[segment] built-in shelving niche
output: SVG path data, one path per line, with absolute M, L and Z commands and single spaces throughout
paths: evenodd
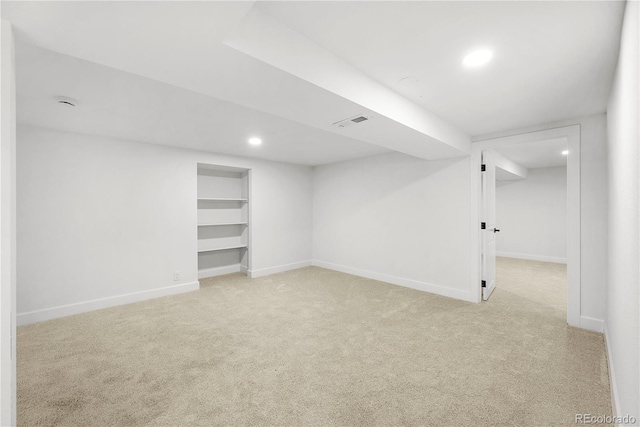
M 204 164 L 199 163 L 197 168 L 198 250 L 198 277 L 203 278 L 238 272 L 247 272 L 250 268 L 250 214 L 250 170 L 224 166 Z

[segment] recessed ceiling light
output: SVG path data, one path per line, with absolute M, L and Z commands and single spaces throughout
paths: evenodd
M 569 153 L 569 151 L 567 150 L 565 150 L 560 154 L 564 155 L 568 155 Z
M 257 146 L 262 144 L 262 140 L 260 138 L 256 137 L 250 137 L 248 141 L 250 145 Z
M 487 49 L 480 49 L 482 50 L 477 50 L 466 55 L 463 60 L 463 64 L 467 67 L 477 67 L 485 64 L 489 62 L 493 55 L 492 51 Z

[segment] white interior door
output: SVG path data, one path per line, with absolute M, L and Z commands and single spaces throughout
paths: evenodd
M 495 264 L 496 252 L 496 231 L 497 233 L 495 217 L 495 196 L 496 192 L 495 173 L 495 166 L 490 152 L 483 152 L 482 157 L 483 171 L 481 172 L 482 192 L 482 222 L 484 227 L 481 231 L 482 237 L 482 296 L 483 300 L 487 300 L 495 288 L 496 284 Z

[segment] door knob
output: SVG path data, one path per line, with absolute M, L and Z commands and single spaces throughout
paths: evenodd
M 494 228 L 493 231 L 495 233 L 500 232 L 500 230 L 496 228 Z

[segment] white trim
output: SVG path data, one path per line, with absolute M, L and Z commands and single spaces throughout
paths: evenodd
M 246 206 L 247 212 L 247 216 L 246 218 L 248 223 L 245 231 L 247 234 L 247 242 L 246 261 L 243 266 L 241 263 L 241 272 L 248 275 L 248 271 L 251 270 L 253 262 L 253 226 L 254 222 L 253 209 L 253 174 L 252 169 L 248 168 L 246 172 L 246 180 L 247 182 L 245 187 L 247 192 L 246 197 L 249 202 Z
M 91 311 L 123 305 L 155 298 L 178 294 L 186 292 L 194 291 L 199 289 L 199 283 L 198 281 L 155 289 L 136 292 L 81 302 L 38 310 L 17 314 L 17 322 L 18 326 L 34 323 Z
M 580 125 L 569 125 L 545 130 L 528 132 L 516 135 L 495 138 L 474 142 L 472 148 L 470 166 L 470 181 L 471 201 L 470 230 L 476 230 L 471 232 L 470 241 L 470 251 L 471 261 L 469 289 L 474 302 L 481 302 L 482 289 L 480 284 L 481 238 L 480 222 L 481 196 L 480 168 L 482 151 L 486 150 L 549 139 L 566 137 L 570 154 L 567 160 L 567 272 L 568 279 L 567 294 L 567 321 L 570 326 L 580 327 L 581 319 L 581 225 L 580 132 Z
M 201 279 L 239 272 L 246 272 L 246 267 L 243 271 L 243 268 L 240 263 L 231 265 L 198 270 L 198 279 Z
M 548 262 L 554 263 L 567 264 L 567 258 L 554 257 L 550 256 L 538 255 L 527 254 L 507 252 L 497 251 L 495 256 L 510 258 L 529 260 L 535 261 Z
M 604 320 L 580 315 L 580 322 L 579 326 L 580 328 L 596 332 L 603 333 L 604 327 Z
M 460 300 L 472 302 L 470 295 L 468 291 L 456 289 L 444 286 L 389 275 L 335 264 L 317 260 L 313 260 L 313 265 L 315 266 L 371 279 L 386 282 L 395 285 L 431 293 Z
M 304 261 L 293 263 L 277 266 L 264 268 L 255 270 L 248 270 L 247 274 L 251 278 L 256 278 L 264 276 L 297 269 L 307 267 L 312 265 L 312 260 Z
M 482 248 L 482 237 L 479 229 L 482 216 L 481 211 L 483 205 L 482 200 L 482 182 L 479 170 L 482 163 L 482 150 L 477 149 L 476 143 L 472 143 L 472 151 L 470 157 L 470 195 L 471 199 L 470 206 L 471 210 L 470 217 L 470 240 L 469 244 L 470 248 L 470 293 L 473 302 L 480 303 L 482 300 L 482 289 L 481 285 L 482 275 L 482 266 L 481 262 Z
M 613 415 L 615 417 L 620 415 L 621 411 L 616 380 L 615 372 L 611 350 L 611 346 L 609 336 L 608 327 L 606 322 L 604 322 L 603 330 L 604 334 L 604 338 L 605 344 L 608 367 L 608 371 L 610 383 L 611 399 Z
M 16 82 L 14 34 L 11 23 L 2 19 L 0 25 L 1 39 L 0 82 L 1 101 L 0 138 L 0 425 L 16 425 L 16 377 L 16 258 L 16 111 L 15 90 Z

